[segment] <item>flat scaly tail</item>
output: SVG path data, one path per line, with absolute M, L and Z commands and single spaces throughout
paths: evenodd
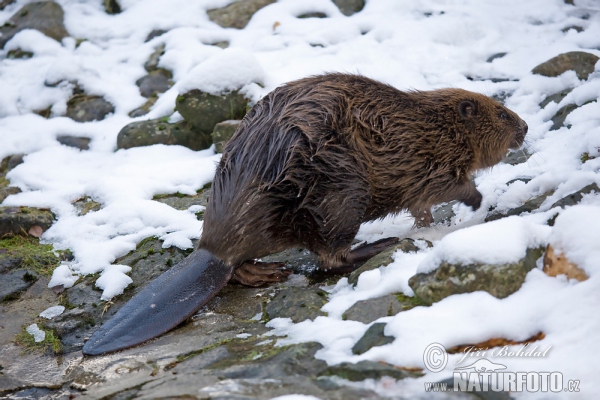
M 98 329 L 85 344 L 82 351 L 86 355 L 99 355 L 131 347 L 156 337 L 170 330 L 192 315 L 212 298 L 225 286 L 232 276 L 234 268 L 227 266 L 206 249 L 200 249 L 195 251 L 186 258 L 154 280 L 127 303 L 107 322 Z

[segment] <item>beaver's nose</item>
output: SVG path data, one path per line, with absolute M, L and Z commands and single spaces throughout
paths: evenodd
M 524 121 L 523 120 L 522 128 L 524 133 L 526 134 L 528 131 L 528 126 L 526 122 Z

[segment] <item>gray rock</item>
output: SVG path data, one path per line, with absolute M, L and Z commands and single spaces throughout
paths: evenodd
M 555 202 L 550 208 L 559 207 L 563 208 L 567 206 L 571 206 L 579 203 L 582 199 L 584 194 L 588 194 L 593 192 L 600 193 L 600 187 L 595 183 L 593 183 L 588 185 L 574 193 L 570 194 Z
M 148 146 L 156 144 L 177 145 L 181 145 L 189 148 L 193 150 L 200 150 L 208 148 L 212 145 L 212 139 L 210 135 L 201 132 L 187 122 L 183 121 L 173 124 L 164 121 L 164 119 L 157 119 L 145 121 L 133 122 L 122 128 L 117 137 L 117 149 L 125 149 L 135 147 Z
M 89 150 L 89 144 L 91 141 L 91 139 L 86 137 L 78 137 L 67 135 L 57 135 L 57 141 L 62 144 L 66 146 L 73 147 L 77 148 L 81 150 Z
M 55 331 L 59 336 L 63 337 L 71 333 L 86 324 L 91 327 L 95 326 L 95 322 L 89 311 L 77 308 L 66 311 L 54 318 L 44 323 L 45 327 L 49 328 Z
M 387 336 L 383 333 L 386 325 L 385 323 L 376 323 L 369 327 L 363 336 L 357 342 L 352 349 L 353 354 L 359 355 L 365 353 L 373 347 L 380 346 L 390 343 L 394 341 L 394 337 Z
M 139 117 L 148 114 L 153 105 L 155 104 L 158 98 L 159 97 L 155 96 L 147 99 L 146 103 L 145 103 L 140 107 L 136 109 L 131 111 L 128 115 L 133 118 Z
M 502 58 L 502 57 L 506 56 L 507 53 L 505 52 L 499 52 L 501 53 L 497 53 L 487 58 L 486 62 L 490 63 L 494 61 L 496 59 Z
M 512 95 L 513 91 L 501 89 L 491 95 L 492 99 L 503 105 L 505 105 L 506 99 L 507 99 Z
M 186 121 L 187 121 L 197 128 L 201 132 L 211 134 L 217 123 L 228 120 L 239 120 L 243 118 L 246 113 L 246 109 L 248 105 L 248 99 L 237 91 L 234 91 L 226 94 L 216 95 L 202 92 L 198 90 L 193 90 L 177 97 L 176 108 Z
M 348 279 L 349 283 L 356 285 L 359 276 L 364 272 L 378 268 L 381 266 L 386 266 L 393 262 L 392 256 L 398 249 L 406 253 L 411 252 L 416 252 L 420 249 L 415 244 L 414 239 L 406 238 L 401 240 L 398 244 L 387 249 L 365 262 L 362 266 L 351 273 Z
M 443 261 L 436 270 L 426 274 L 421 273 L 409 278 L 409 284 L 417 297 L 427 304 L 432 304 L 454 294 L 467 293 L 478 291 L 485 291 L 498 298 L 504 298 L 519 290 L 525 279 L 526 274 L 536 266 L 536 261 L 543 253 L 543 248 L 537 249 L 528 249 L 525 258 L 515 263 L 497 265 L 489 264 L 482 264 L 454 265 Z
M 451 219 L 456 215 L 453 209 L 454 205 L 459 203 L 459 200 L 454 200 L 447 203 L 442 204 L 434 208 L 431 214 L 435 224 L 444 224 L 448 225 L 451 223 Z
M 156 47 L 155 51 L 151 54 L 148 60 L 144 65 L 144 68 L 149 72 L 153 71 L 157 69 L 158 69 L 158 65 L 160 60 L 160 57 L 164 54 L 165 48 L 165 44 L 162 44 L 157 47 Z
M 14 3 L 17 0 L 1 0 L 0 3 L 0 10 L 4 10 L 5 7 L 9 5 Z
M 240 120 L 225 120 L 227 121 L 220 122 L 216 124 L 212 133 L 212 139 L 215 146 L 215 151 L 221 154 L 225 145 L 231 138 L 239 126 L 241 122 Z
M 565 33 L 569 31 L 569 30 L 573 30 L 579 33 L 584 31 L 584 29 L 582 26 L 576 25 L 570 25 L 560 30 Z
M 83 94 L 79 94 L 72 97 L 67 103 L 67 109 L 66 116 L 78 122 L 88 122 L 98 120 L 102 120 L 109 114 L 114 112 L 114 108 L 112 104 L 108 102 L 99 96 L 92 96 Z
M 407 302 L 400 302 L 395 294 L 381 297 L 358 301 L 347 310 L 343 315 L 343 320 L 353 320 L 368 324 L 380 318 L 395 315 L 402 311 L 412 308 L 412 305 Z
M 208 201 L 208 197 L 210 193 L 210 188 L 202 189 L 195 195 L 183 195 L 179 193 L 171 194 L 163 194 L 154 196 L 153 200 L 169 205 L 169 206 L 178 210 L 186 210 L 195 205 L 206 206 Z
M 24 162 L 24 158 L 25 154 L 16 154 L 11 156 L 10 156 L 7 163 L 6 170 L 7 172 L 13 169 L 18 165 L 22 164 Z
M 514 208 L 504 212 L 499 212 L 495 211 L 490 214 L 485 218 L 485 222 L 489 222 L 510 216 L 517 216 L 527 212 L 532 212 L 538 209 L 548 196 L 550 196 L 554 191 L 552 190 L 534 198 L 528 201 L 521 206 Z
M 32 52 L 24 51 L 20 49 L 15 49 L 9 51 L 6 56 L 7 59 L 27 59 L 32 58 L 34 54 Z
M 333 0 L 333 2 L 340 10 L 344 15 L 349 16 L 361 11 L 365 5 L 365 0 Z
M 525 163 L 531 156 L 531 155 L 527 149 L 523 148 L 524 149 L 513 150 L 515 151 L 510 151 L 503 161 L 504 163 L 512 165 L 516 165 L 518 164 Z
M 45 1 L 26 4 L 9 19 L 4 25 L 0 27 L 0 49 L 21 30 L 28 29 L 36 29 L 51 38 L 60 41 L 69 35 L 65 28 L 63 21 L 64 13 L 60 5 L 51 1 Z
M 469 395 L 468 399 L 495 400 L 510 400 L 514 398 L 510 396 L 510 393 L 505 391 L 494 391 L 486 386 L 482 386 L 483 390 L 479 391 L 475 390 L 458 391 L 452 393 L 468 393 Z M 454 385 L 455 381 L 453 377 L 442 380 L 438 383 L 444 384 L 448 388 L 448 392 L 451 392 L 455 387 Z M 469 387 L 468 382 L 464 382 L 463 386 L 458 386 L 458 388 Z M 467 397 L 460 396 L 459 399 L 466 399 Z
M 406 378 L 413 378 L 422 376 L 423 374 L 418 372 L 406 370 L 394 367 L 393 365 L 381 362 L 365 361 L 361 361 L 355 364 L 349 363 L 343 363 L 333 366 L 328 367 L 324 374 L 327 375 L 334 375 L 352 381 L 362 381 L 366 379 L 380 379 L 385 376 L 388 376 L 394 379 L 399 380 Z
M 563 126 L 567 116 L 573 111 L 577 109 L 577 105 L 573 104 L 568 104 L 568 105 L 561 107 L 551 119 L 553 124 L 550 130 L 558 130 Z
M 229 47 L 229 41 L 216 41 L 218 42 L 211 43 L 209 44 L 223 49 Z
M 117 14 L 121 12 L 121 7 L 118 1 L 116 0 L 103 0 L 104 6 L 106 13 L 111 14 Z
M 577 76 L 581 80 L 586 80 L 590 74 L 594 71 L 596 63 L 600 58 L 594 54 L 578 51 L 563 53 L 535 67 L 532 71 L 532 73 L 550 77 L 556 77 L 567 71 L 572 70 L 576 72 Z
M 21 189 L 17 187 L 12 187 L 8 186 L 10 187 L 0 187 L 0 203 L 2 203 L 7 197 L 11 195 L 20 193 Z
M 327 300 L 327 293 L 319 289 L 289 287 L 278 292 L 266 306 L 265 311 L 269 319 L 280 318 L 289 318 L 296 323 L 309 319 L 313 319 L 321 315 L 325 315 L 321 308 Z
M 77 210 L 79 215 L 85 215 L 90 212 L 99 210 L 102 208 L 102 204 L 93 200 L 90 196 L 85 196 L 78 199 L 72 203 Z
M 327 18 L 328 16 L 327 14 L 320 12 L 309 12 L 311 13 L 306 13 L 298 15 L 297 18 L 301 19 L 312 18 Z
M 257 11 L 266 6 L 275 2 L 277 0 L 238 0 L 223 8 L 208 10 L 207 13 L 211 21 L 212 21 L 225 28 L 234 28 L 241 29 L 245 28 L 251 18 Z
M 6 273 L 0 274 L 0 301 L 6 302 L 18 299 L 19 293 L 31 286 L 36 279 L 35 275 L 31 271 L 21 270 L 14 270 Z
M 148 35 L 145 41 L 146 42 L 148 42 L 156 37 L 162 36 L 163 34 L 167 32 L 166 30 L 158 29 L 154 30 L 152 30 Z
M 558 104 L 574 89 L 572 88 L 568 88 L 553 94 L 545 98 L 539 105 L 542 108 L 544 108 L 551 102 Z
M 27 236 L 32 228 L 39 226 L 44 232 L 51 226 L 54 221 L 54 214 L 48 210 L 26 207 L 0 207 L 0 237 L 15 235 Z
M 157 94 L 166 92 L 172 85 L 172 80 L 171 82 L 172 75 L 170 72 L 164 69 L 157 69 L 152 71 L 148 74 L 141 78 L 136 81 L 136 85 L 138 85 L 140 89 L 140 94 L 144 97 L 148 98 L 150 97 L 157 96 Z

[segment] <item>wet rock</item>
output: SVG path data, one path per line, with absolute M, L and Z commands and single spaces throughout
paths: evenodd
M 63 337 L 71 333 L 86 323 L 91 326 L 95 326 L 95 322 L 90 313 L 82 309 L 74 308 L 74 309 L 66 311 L 49 321 L 45 322 L 45 327 L 54 330 L 59 336 Z
M 83 94 L 79 94 L 72 97 L 67 103 L 67 109 L 66 116 L 78 122 L 88 122 L 98 120 L 102 120 L 109 114 L 114 112 L 114 108 L 112 104 L 108 102 L 99 96 L 92 96 Z
M 27 236 L 32 227 L 38 226 L 45 232 L 52 224 L 54 220 L 54 214 L 48 210 L 26 207 L 0 207 L 0 237 L 15 235 Z
M 365 353 L 373 347 L 385 345 L 390 343 L 394 341 L 394 337 L 384 335 L 384 331 L 386 324 L 384 323 L 376 323 L 369 327 L 365 333 L 352 348 L 353 354 L 359 355 Z
M 186 121 L 181 121 L 172 125 L 163 119 L 156 119 L 145 121 L 133 122 L 122 128 L 117 137 L 117 149 L 126 149 L 134 147 L 147 146 L 156 144 L 177 145 L 181 145 L 189 148 L 193 150 L 200 150 L 208 148 L 212 145 L 212 139 L 210 135 L 201 132 Z
M 594 54 L 578 51 L 563 53 L 535 67 L 532 71 L 532 73 L 550 77 L 556 77 L 567 71 L 572 70 L 576 72 L 577 76 L 580 80 L 586 80 L 590 74 L 595 70 L 595 65 L 600 58 Z
M 234 28 L 241 29 L 245 28 L 251 18 L 257 11 L 266 6 L 275 2 L 277 0 L 238 0 L 223 8 L 208 10 L 207 13 L 210 20 L 225 28 Z
M 51 1 L 45 1 L 26 4 L 9 19 L 4 25 L 0 27 L 0 49 L 21 30 L 28 29 L 35 29 L 56 40 L 60 41 L 69 35 L 65 28 L 63 21 L 64 13 L 60 5 Z
M 78 199 L 72 203 L 77 210 L 79 215 L 85 215 L 90 212 L 100 210 L 102 206 L 101 203 L 98 203 L 88 196 L 83 197 Z
M 37 279 L 33 271 L 23 270 L 18 270 L 16 271 L 11 271 L 6 273 L 0 274 L 0 301 L 6 302 L 15 300 L 19 298 L 19 293 L 30 287 Z
M 380 318 L 395 315 L 400 312 L 408 310 L 416 306 L 421 304 L 417 298 L 412 298 L 401 295 L 389 295 L 381 297 L 358 301 L 343 314 L 343 320 L 353 320 L 368 324 Z
M 361 11 L 365 5 L 365 0 L 333 0 L 333 2 L 340 10 L 344 15 L 349 16 Z
M 548 244 L 543 260 L 543 271 L 549 276 L 555 277 L 559 275 L 565 275 L 569 279 L 575 279 L 580 281 L 584 281 L 588 279 L 586 272 L 573 263 L 568 260 L 564 254 L 557 254 L 552 246 Z
M 207 309 L 214 313 L 230 315 L 238 320 L 250 320 L 257 316 L 262 314 L 263 297 L 264 289 L 259 289 L 234 285 L 228 285 L 214 298 L 210 302 L 207 306 Z
M 216 124 L 212 133 L 212 139 L 215 146 L 215 151 L 218 153 L 222 153 L 225 145 L 231 138 L 239 126 L 241 122 L 240 120 L 225 120 L 227 121 L 220 122 Z
M 140 94 L 144 97 L 148 98 L 167 91 L 171 87 L 172 83 L 171 79 L 172 77 L 171 73 L 164 69 L 157 69 L 152 71 L 147 75 L 141 78 L 136 81 L 136 85 L 138 85 L 140 90 Z
M 532 153 L 531 155 L 528 150 L 523 148 L 524 149 L 519 149 L 514 151 L 510 151 L 503 161 L 504 163 L 512 165 L 515 165 L 527 162 L 527 160 L 531 157 Z
M 490 63 L 494 61 L 496 59 L 502 58 L 502 57 L 506 56 L 507 53 L 505 52 L 499 52 L 501 53 L 497 53 L 487 58 L 486 62 Z
M 157 69 L 158 69 L 158 65 L 160 60 L 160 57 L 164 54 L 165 48 L 165 44 L 161 44 L 160 46 L 156 47 L 155 51 L 151 54 L 148 60 L 144 65 L 144 68 L 149 72 L 153 71 Z
M 236 91 L 220 95 L 215 95 L 202 92 L 198 90 L 193 90 L 177 97 L 176 110 L 179 111 L 183 118 L 194 126 L 200 131 L 208 134 L 212 133 L 216 124 L 223 121 L 230 120 L 239 120 L 243 118 L 246 113 L 248 101 L 243 95 Z
M 118 1 L 116 0 L 103 0 L 104 6 L 106 13 L 111 14 L 117 14 L 121 12 L 121 7 Z
M 91 141 L 91 139 L 86 137 L 78 137 L 67 135 L 57 135 L 57 141 L 62 144 L 66 146 L 77 148 L 81 150 L 89 150 L 89 144 Z
M 156 102 L 158 98 L 158 97 L 154 96 L 147 99 L 146 103 L 145 103 L 140 107 L 136 109 L 131 111 L 128 115 L 133 118 L 143 116 L 149 113 L 151 108 Z
M 554 203 L 550 208 L 559 207 L 563 208 L 567 206 L 571 206 L 579 203 L 582 199 L 585 194 L 596 193 L 600 193 L 600 187 L 595 183 L 593 183 L 588 185 L 576 192 L 566 196 Z
M 319 289 L 290 287 L 282 290 L 276 294 L 273 298 L 267 305 L 265 309 L 267 315 L 269 319 L 280 318 L 290 318 L 295 323 L 303 321 L 307 319 L 313 319 L 321 315 L 325 315 L 321 308 L 327 300 L 327 293 Z
M 327 18 L 328 16 L 327 14 L 320 12 L 312 12 L 308 13 L 305 13 L 297 16 L 297 18 L 301 19 L 312 18 Z
M 409 284 L 417 297 L 427 304 L 432 304 L 454 294 L 467 293 L 478 291 L 485 291 L 498 298 L 504 298 L 517 291 L 524 282 L 526 274 L 536 266 L 536 261 L 543 253 L 543 249 L 528 249 L 525 258 L 515 263 L 502 264 L 498 265 L 480 263 L 464 265 L 442 262 L 436 270 L 425 274 L 421 273 L 409 278 Z
M 166 30 L 158 29 L 154 30 L 152 30 L 148 35 L 145 41 L 146 42 L 148 42 L 153 39 L 162 35 L 167 32 Z M 164 51 L 164 48 L 163 49 Z
M 575 110 L 578 106 L 574 104 L 569 104 L 564 106 L 557 111 L 555 115 L 551 119 L 553 124 L 550 130 L 557 130 L 561 128 L 564 124 L 566 118 L 571 112 Z
M 510 216 L 517 216 L 528 212 L 532 212 L 538 209 L 548 196 L 550 196 L 554 191 L 552 190 L 534 198 L 528 201 L 521 206 L 514 208 L 504 212 L 499 212 L 495 211 L 490 214 L 485 218 L 485 222 L 489 222 Z
M 349 363 L 343 363 L 333 366 L 328 367 L 324 375 L 334 375 L 352 381 L 362 381 L 366 379 L 380 379 L 385 376 L 388 376 L 394 379 L 399 380 L 406 378 L 414 378 L 424 375 L 421 373 L 407 370 L 395 367 L 395 366 L 383 362 L 361 361 L 355 364 Z
M 34 54 L 32 52 L 24 51 L 20 49 L 15 49 L 9 51 L 6 56 L 7 59 L 27 59 L 32 58 Z
M 358 281 L 358 277 L 364 272 L 378 268 L 381 266 L 386 266 L 393 262 L 392 256 L 398 249 L 406 253 L 411 252 L 416 252 L 420 249 L 415 244 L 415 240 L 408 238 L 406 238 L 401 240 L 398 244 L 387 249 L 365 262 L 361 267 L 351 273 L 347 281 L 355 286 Z

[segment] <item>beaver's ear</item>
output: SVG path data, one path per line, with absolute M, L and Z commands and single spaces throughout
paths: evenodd
M 461 116 L 463 119 L 467 119 L 472 118 L 476 116 L 478 112 L 477 108 L 477 104 L 473 101 L 469 100 L 464 100 L 459 103 L 458 107 L 458 111 Z

